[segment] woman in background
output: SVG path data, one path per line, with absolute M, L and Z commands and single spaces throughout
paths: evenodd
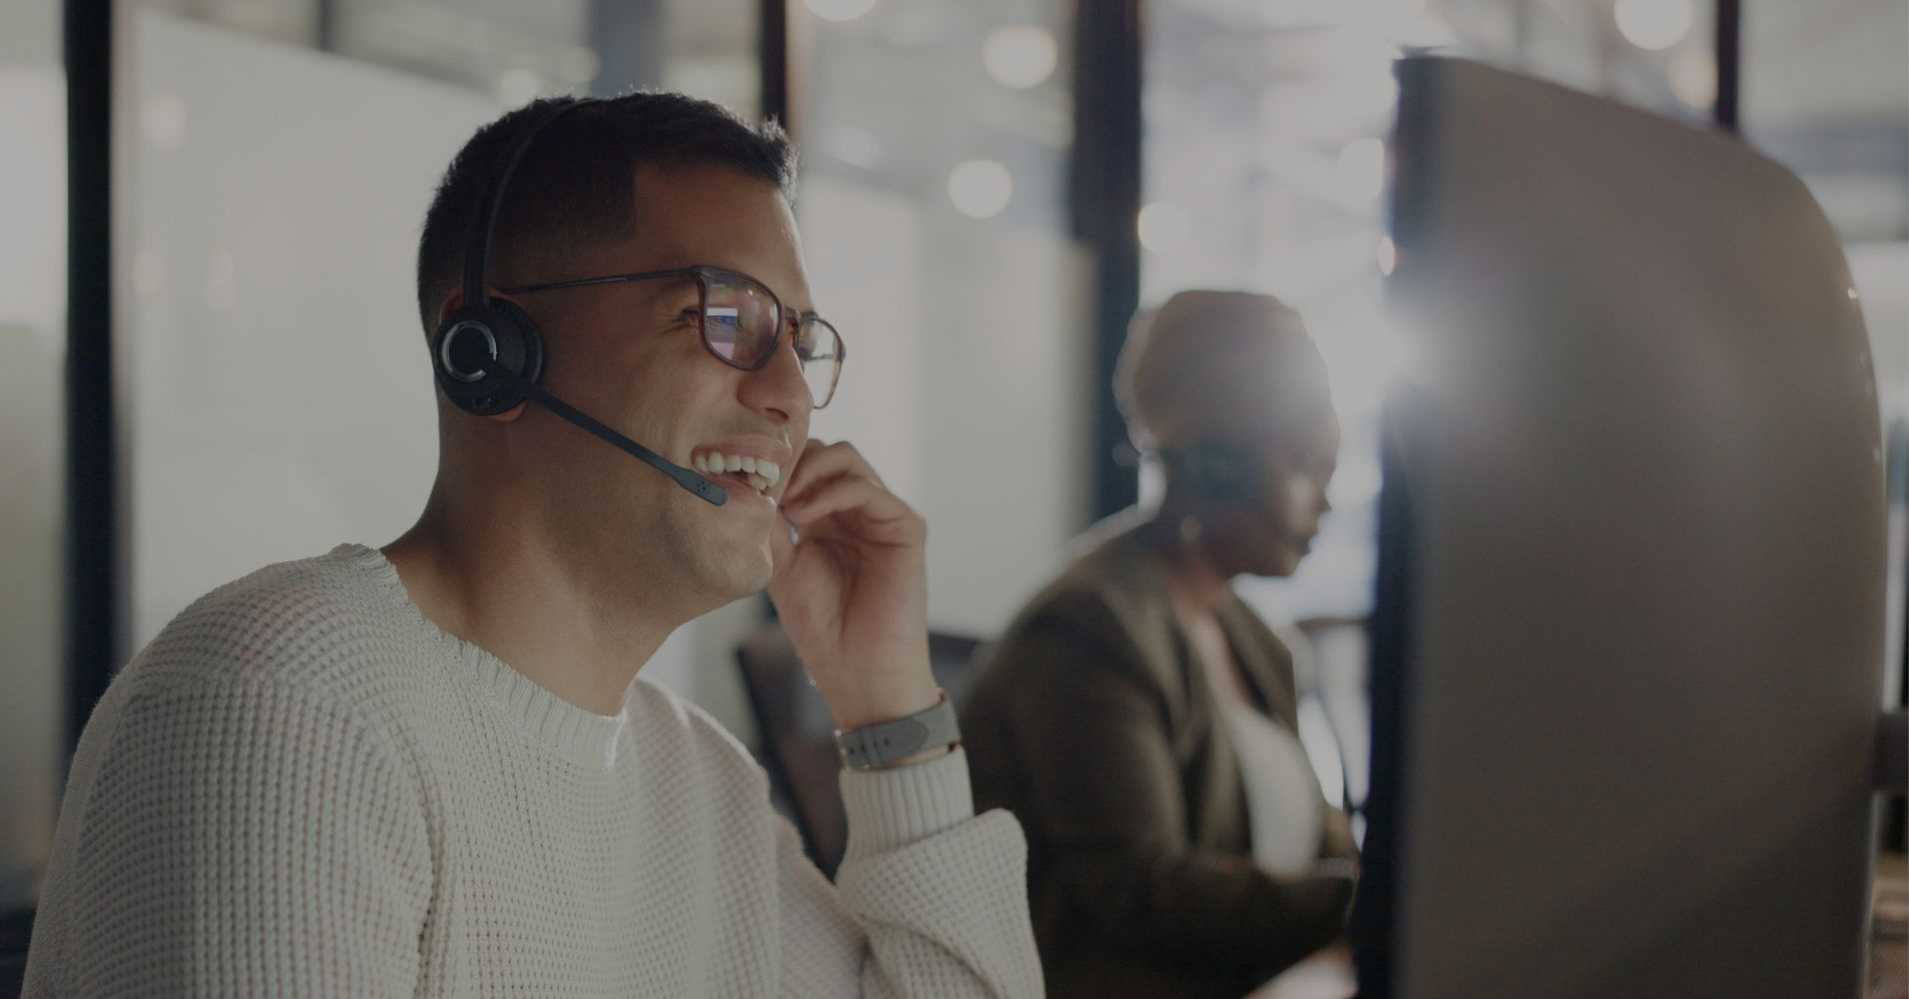
M 1018 616 L 985 665 L 963 715 L 979 807 L 1007 806 L 1019 816 L 1029 839 L 1030 896 L 1050 997 L 1239 997 L 1340 935 L 1352 893 L 1353 844 L 1343 815 L 1327 805 L 1296 735 L 1296 697 L 1290 653 L 1228 585 L 1236 575 L 1290 576 L 1304 558 L 1324 516 L 1340 438 L 1323 362 L 1297 314 L 1269 295 L 1192 290 L 1175 295 L 1148 321 L 1137 321 L 1120 359 L 1115 390 L 1135 444 L 1162 460 L 1166 494 L 1156 512 L 1127 511 L 1089 532 L 1081 555 Z

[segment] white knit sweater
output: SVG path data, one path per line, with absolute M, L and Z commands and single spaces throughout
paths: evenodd
M 791 827 L 770 809 L 765 776 L 736 742 L 701 711 L 640 680 L 617 717 L 597 716 L 560 700 L 478 647 L 449 636 L 425 620 L 380 552 L 345 545 L 322 557 L 269 567 L 203 597 L 172 622 L 116 679 L 87 724 L 70 777 L 27 970 L 26 997 L 105 996 L 1038 996 L 1042 986 L 1026 905 L 1023 834 L 1008 813 L 973 814 L 965 755 L 840 780 L 851 827 L 848 853 L 833 886 L 804 857 Z

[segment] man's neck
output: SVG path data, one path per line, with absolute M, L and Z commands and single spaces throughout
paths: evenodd
M 435 496 L 418 524 L 383 549 L 411 598 L 426 618 L 450 634 L 480 646 L 562 700 L 603 716 L 617 713 L 636 674 L 682 620 L 632 610 L 645 603 L 626 592 L 610 597 L 576 576 L 558 548 L 544 539 L 522 533 L 480 529 L 477 524 L 524 523 L 499 511 L 459 509 Z

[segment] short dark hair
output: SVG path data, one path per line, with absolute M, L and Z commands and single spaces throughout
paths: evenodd
M 493 272 L 524 266 L 560 264 L 564 248 L 629 237 L 636 166 L 723 166 L 772 184 L 790 197 L 795 177 L 795 153 L 786 133 L 773 121 L 752 125 L 720 105 L 675 93 L 633 92 L 563 114 L 540 134 L 513 176 L 496 224 Z M 443 301 L 461 284 L 464 255 L 484 199 L 518 138 L 547 112 L 580 102 L 578 98 L 556 97 L 533 101 L 480 128 L 453 158 L 428 209 L 419 242 L 417 268 L 418 308 L 427 334 L 435 326 Z

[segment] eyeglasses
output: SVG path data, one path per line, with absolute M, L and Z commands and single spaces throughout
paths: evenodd
M 745 371 L 760 370 L 771 361 L 786 326 L 794 326 L 793 348 L 816 409 L 824 408 L 833 397 L 845 353 L 841 337 L 832 325 L 811 311 L 786 318 L 781 302 L 768 287 L 748 275 L 712 266 L 700 265 L 652 272 L 573 279 L 500 289 L 504 294 L 525 294 L 582 287 L 671 279 L 694 279 L 698 289 L 698 316 L 702 342 L 707 350 L 723 363 Z

